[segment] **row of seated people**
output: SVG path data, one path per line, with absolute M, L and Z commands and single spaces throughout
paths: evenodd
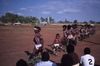
M 76 46 L 79 40 L 82 40 L 89 37 L 95 33 L 95 27 L 90 25 L 87 25 L 79 27 L 76 25 L 71 25 L 73 26 L 69 25 L 67 26 L 65 25 L 61 26 L 63 27 L 63 38 L 62 36 L 61 38 L 59 33 L 56 34 L 54 42 L 52 44 L 52 48 L 54 52 L 55 55 L 57 55 L 57 53 L 59 50 L 63 50 L 66 51 L 66 47 L 65 49 L 66 45 L 71 45 L 69 44 Z
M 67 49 L 67 54 L 64 54 L 61 59 L 61 62 L 59 66 L 90 66 L 94 66 L 95 62 L 95 61 L 94 57 L 89 53 L 91 52 L 89 47 L 84 48 L 84 55 L 80 57 L 82 58 L 79 59 L 78 54 L 74 52 L 75 49 L 73 45 L 69 45 L 65 48 Z M 50 56 L 48 52 L 43 52 L 41 56 L 41 60 L 34 64 L 29 64 L 29 66 L 57 66 L 59 65 L 55 64 L 57 63 L 50 60 Z M 18 61 L 16 64 L 16 66 L 28 66 L 28 64 L 24 61 L 21 59 L 19 63 Z

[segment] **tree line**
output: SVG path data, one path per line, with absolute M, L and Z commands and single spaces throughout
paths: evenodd
M 51 17 L 46 17 L 48 18 L 41 17 L 40 19 L 36 17 L 30 16 L 23 16 L 12 13 L 6 12 L 8 13 L 6 13 L 0 17 L 0 21 L 2 21 L 4 23 L 15 23 L 19 21 L 19 22 L 24 23 L 38 23 L 43 22 L 54 23 L 55 21 L 55 19 Z M 69 23 L 70 21 L 69 22 L 66 18 L 65 21 L 57 21 L 60 23 Z M 99 22 L 96 22 L 92 20 L 88 21 L 91 23 L 96 23 L 100 24 L 100 20 Z M 75 23 L 78 23 L 78 21 L 76 20 L 72 21 Z M 87 23 L 85 20 L 83 23 Z
M 23 16 L 11 13 L 7 12 L 6 14 L 1 16 L 0 18 L 0 22 L 1 21 L 4 23 L 14 23 L 20 21 L 18 22 L 25 23 L 34 23 L 47 22 L 53 23 L 54 21 L 55 20 L 51 17 L 50 16 L 48 21 L 48 18 L 45 18 L 41 17 L 40 19 L 36 17 L 30 16 Z

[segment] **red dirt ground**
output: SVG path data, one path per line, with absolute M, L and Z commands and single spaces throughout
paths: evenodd
M 34 34 L 33 27 L 31 26 L 0 26 L 0 66 L 16 66 L 16 62 L 20 59 L 24 59 L 26 62 L 28 59 L 28 55 L 24 52 L 27 51 L 32 52 L 34 45 L 34 44 L 32 40 L 34 36 Z M 88 38 L 83 41 L 79 41 L 77 46 L 75 47 L 75 51 L 79 56 L 80 59 L 81 55 L 83 55 L 83 51 L 85 47 L 90 47 L 91 49 L 91 54 L 95 57 L 96 63 L 96 64 L 100 65 L 100 57 L 99 59 L 100 55 L 100 35 L 99 37 L 100 31 L 100 26 L 98 25 L 97 24 L 96 30 L 97 30 L 95 35 L 91 36 L 93 37 Z M 60 34 L 62 38 L 62 26 L 53 26 L 47 25 L 49 26 L 42 26 L 42 30 L 41 33 L 43 36 L 45 44 L 45 48 L 51 49 L 48 45 L 49 43 L 50 45 L 53 41 L 55 37 L 56 32 L 57 33 L 61 33 Z M 60 63 L 60 60 L 62 56 L 65 52 L 58 52 L 60 53 L 56 56 L 55 56 L 51 54 L 50 55 L 51 58 L 50 59 L 58 63 Z

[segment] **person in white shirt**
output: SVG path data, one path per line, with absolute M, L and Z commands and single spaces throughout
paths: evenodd
M 57 66 L 56 63 L 53 62 L 49 60 L 50 58 L 49 54 L 47 53 L 49 52 L 43 52 L 42 55 L 42 61 L 39 62 L 34 65 L 37 66 Z
M 95 60 L 93 56 L 91 55 L 90 54 L 90 48 L 86 47 L 84 50 L 84 54 L 86 55 L 81 56 L 80 62 L 80 66 L 94 66 L 95 62 Z

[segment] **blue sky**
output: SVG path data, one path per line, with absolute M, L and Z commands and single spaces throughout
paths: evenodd
M 56 22 L 57 21 L 61 20 L 64 21 L 66 19 L 70 21 L 78 20 L 79 21 L 88 21 L 92 20 L 96 21 L 100 21 L 100 0 L 0 0 L 0 16 L 4 15 L 7 12 L 15 13 L 16 14 L 26 16 L 32 16 L 39 17 L 37 18 L 43 17 L 45 18 L 50 16 L 54 18 Z

